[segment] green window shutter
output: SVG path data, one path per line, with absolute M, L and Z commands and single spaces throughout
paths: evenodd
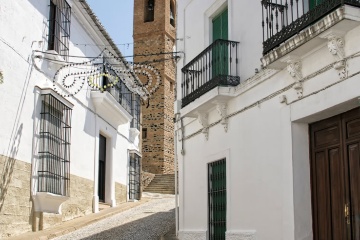
M 214 47 L 212 51 L 213 66 L 212 67 L 212 78 L 214 78 L 223 75 L 228 75 L 228 49 L 227 45 L 223 44 Z M 213 36 L 213 42 L 214 42 L 219 39 L 228 40 L 228 9 L 225 9 L 224 11 L 214 18 L 212 22 Z
M 213 19 L 212 24 L 213 22 L 213 42 L 218 39 L 223 39 L 227 40 L 228 38 L 228 11 L 227 9 Z
M 309 6 L 310 10 L 315 8 L 317 6 L 321 4 L 324 0 L 309 0 Z
M 222 34 L 221 38 L 225 40 L 228 40 L 228 9 L 226 9 L 221 16 L 222 16 Z

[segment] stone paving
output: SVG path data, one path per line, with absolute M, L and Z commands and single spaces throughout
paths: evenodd
M 175 224 L 174 195 L 150 194 L 146 196 L 152 198 L 152 200 L 148 202 L 123 212 L 89 225 L 73 232 L 54 239 L 58 240 L 79 239 L 89 240 L 96 239 L 139 240 L 155 240 L 164 239 L 162 236 L 171 231 Z

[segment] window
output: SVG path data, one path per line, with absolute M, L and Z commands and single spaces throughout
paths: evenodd
M 144 21 L 146 22 L 150 22 L 154 21 L 154 16 L 155 4 L 155 0 L 145 0 L 145 17 Z
M 50 0 L 49 26 L 48 46 L 48 50 L 54 50 L 61 56 L 66 60 L 68 60 L 69 50 L 70 29 L 71 9 L 68 3 L 64 0 Z
M 135 200 L 139 200 L 140 198 L 140 164 L 141 158 L 138 154 L 134 153 L 130 153 L 130 157 L 129 176 L 129 199 Z
M 132 109 L 131 113 L 133 117 L 131 124 L 131 127 L 140 130 L 140 96 L 136 94 L 132 94 Z
M 71 125 L 71 116 L 72 110 L 51 94 L 44 94 L 42 97 L 42 101 L 39 138 L 40 141 L 39 146 L 38 180 L 38 192 L 46 192 L 64 196 L 69 196 L 70 164 L 70 151 Z
M 143 128 L 142 131 L 142 139 L 146 139 L 147 137 L 147 128 Z
M 208 219 L 209 226 L 209 240 L 220 240 L 225 239 L 226 225 L 226 161 L 227 160 L 224 159 L 208 164 L 208 198 L 209 220 Z
M 175 15 L 174 8 L 175 10 L 174 6 L 174 2 L 172 0 L 170 3 L 170 23 L 174 28 L 175 26 Z

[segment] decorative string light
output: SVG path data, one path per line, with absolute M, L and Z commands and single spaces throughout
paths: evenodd
M 94 90 L 98 90 L 102 92 L 110 88 L 116 87 L 120 81 L 124 83 L 130 91 L 136 93 L 145 101 L 149 99 L 156 91 L 160 87 L 161 79 L 159 70 L 147 63 L 145 64 L 134 64 L 126 61 L 122 58 L 116 56 L 105 48 L 98 56 L 88 61 L 81 63 L 70 63 L 61 67 L 55 74 L 53 80 L 53 85 L 54 89 L 60 96 L 69 97 L 75 95 L 83 88 L 85 81 L 87 81 L 88 86 Z M 147 78 L 146 84 L 142 84 L 137 76 L 139 73 Z M 104 85 L 101 80 L 106 77 L 108 82 Z M 111 63 L 105 60 L 110 60 L 116 63 Z M 58 82 L 61 87 L 56 87 Z M 126 78 L 126 74 L 130 75 L 130 77 Z M 155 82 L 153 85 L 153 79 Z

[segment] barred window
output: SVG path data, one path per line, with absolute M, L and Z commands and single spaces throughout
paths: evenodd
M 71 117 L 72 109 L 67 106 L 51 94 L 44 94 L 42 97 L 42 101 L 39 139 L 40 137 L 39 146 L 38 180 L 38 192 L 46 192 L 64 196 L 69 196 L 70 164 L 70 151 L 71 125 Z
M 140 164 L 141 158 L 138 154 L 134 153 L 130 153 L 130 157 L 129 176 L 129 199 L 138 200 L 140 199 Z
M 132 109 L 131 113 L 133 117 L 131 124 L 131 127 L 140 130 L 140 96 L 136 94 L 133 94 L 132 97 Z
M 209 240 L 225 240 L 226 224 L 226 169 L 226 159 L 222 159 L 208 164 L 208 207 L 209 213 L 208 217 L 209 231 Z
M 68 60 L 69 50 L 70 28 L 71 13 L 71 9 L 68 3 L 64 0 L 50 0 L 49 24 L 48 48 L 48 50 L 54 50 L 61 56 L 66 60 Z

